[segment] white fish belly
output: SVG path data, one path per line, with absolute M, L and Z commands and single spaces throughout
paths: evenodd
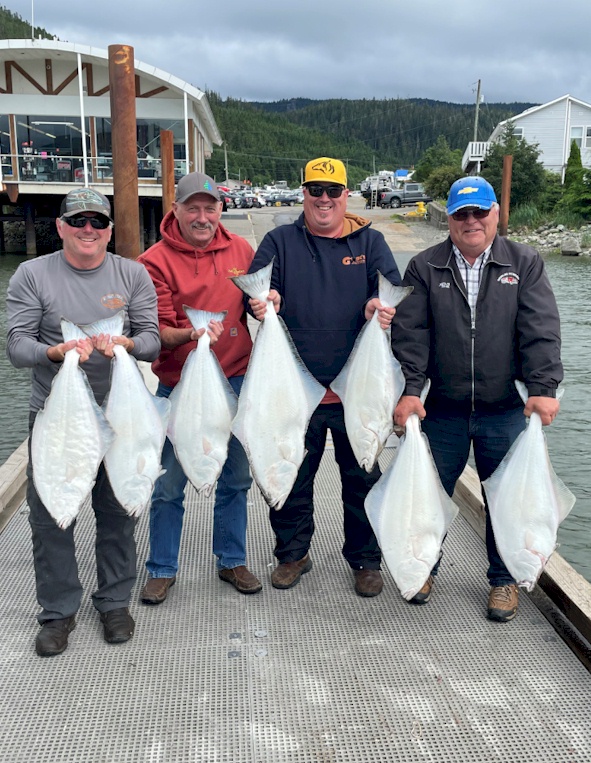
M 382 329 L 376 319 L 371 319 L 363 329 L 346 365 L 330 386 L 339 396 L 343 403 L 346 429 L 351 446 L 359 465 L 370 473 L 374 467 L 376 461 L 393 429 L 393 416 L 395 407 L 404 388 L 404 378 L 400 365 L 393 355 L 390 343 L 390 332 Z
M 492 476 L 483 483 L 487 498 L 495 540 L 500 555 L 511 574 L 520 586 L 532 590 L 556 546 L 558 528 L 562 520 L 567 516 L 575 502 L 574 496 L 556 476 L 550 462 L 545 438 L 539 419 L 535 422 L 533 414 L 527 429 L 519 435 L 513 446 Z
M 161 471 L 161 454 L 166 432 L 166 422 L 162 418 L 154 398 L 147 388 L 135 361 L 123 348 L 116 346 L 110 390 L 106 406 L 106 417 L 115 432 L 116 436 L 104 459 L 105 465 L 114 494 L 129 515 L 138 516 L 149 503 L 155 482 Z M 168 401 L 161 401 L 168 408 Z
M 62 367 L 53 381 L 51 392 L 46 401 L 44 409 L 38 413 L 33 430 L 31 443 L 34 486 L 43 504 L 59 526 L 64 529 L 71 524 L 95 483 L 99 466 L 113 438 L 113 434 L 94 398 L 84 372 L 80 368 L 76 351 L 72 350 L 67 353 Z
M 285 330 L 275 314 L 268 314 L 259 328 L 248 369 L 239 399 L 237 414 L 231 429 L 246 451 L 254 478 L 269 505 L 279 510 L 291 491 L 305 454 L 304 439 L 310 418 L 326 391 L 311 375 L 293 351 Z
M 457 508 L 443 489 L 433 461 L 426 436 L 420 432 L 417 417 L 413 416 L 407 423 L 406 433 L 401 441 L 394 459 L 366 498 L 365 507 L 382 552 L 385 563 L 402 595 L 407 600 L 412 598 L 423 586 L 439 557 L 442 543 L 450 524 L 457 513 Z
M 185 362 L 180 382 L 171 395 L 172 408 L 168 434 L 174 446 L 176 456 L 187 477 L 198 491 L 209 494 L 216 482 L 227 458 L 229 440 L 231 435 L 231 423 L 236 410 L 236 398 L 215 357 L 209 349 L 209 345 L 198 345 Z

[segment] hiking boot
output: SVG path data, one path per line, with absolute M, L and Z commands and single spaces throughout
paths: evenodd
M 261 582 L 243 564 L 234 568 L 225 568 L 218 571 L 218 575 L 221 580 L 229 583 L 234 586 L 237 591 L 244 594 L 253 594 L 259 592 L 262 588 Z
M 312 561 L 309 557 L 308 553 L 301 559 L 294 562 L 281 563 L 274 569 L 271 576 L 271 580 L 273 587 L 280 589 L 288 589 L 296 585 L 299 581 L 302 575 L 306 573 L 312 569 Z
M 37 655 L 44 657 L 53 656 L 60 654 L 65 651 L 68 645 L 68 638 L 69 634 L 76 626 L 75 615 L 67 618 L 50 620 L 43 623 L 41 629 L 36 638 L 35 647 Z
M 417 605 L 424 605 L 428 603 L 431 597 L 434 580 L 434 576 L 430 574 L 425 583 L 415 596 L 410 599 L 409 603 Z
M 104 639 L 109 643 L 123 643 L 131 639 L 134 633 L 135 623 L 129 612 L 128 608 L 118 608 L 100 614 L 100 619 L 103 625 L 104 633 Z
M 364 597 L 373 597 L 380 594 L 383 587 L 383 579 L 380 571 L 372 569 L 363 569 L 359 570 L 354 570 L 355 584 L 354 589 L 358 595 Z
M 171 578 L 161 577 L 163 578 L 149 578 L 141 592 L 140 596 L 142 603 L 149 605 L 157 605 L 163 602 L 167 598 L 168 590 L 176 583 L 176 576 Z
M 488 600 L 488 608 L 487 615 L 488 619 L 499 622 L 507 622 L 513 619 L 517 613 L 518 603 L 518 588 L 516 584 L 508 584 L 500 586 L 493 586 L 491 588 Z

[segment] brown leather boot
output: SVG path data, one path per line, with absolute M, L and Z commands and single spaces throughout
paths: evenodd
M 302 575 L 306 573 L 312 569 L 312 561 L 309 557 L 308 553 L 301 559 L 294 562 L 281 563 L 274 569 L 271 576 L 271 581 L 274 588 L 281 589 L 288 589 L 296 585 L 299 581 Z
M 430 575 L 425 583 L 419 591 L 409 601 L 409 603 L 417 605 L 424 605 L 428 603 L 431 597 L 434 580 L 434 576 Z
M 374 597 L 381 593 L 383 586 L 383 579 L 380 571 L 372 569 L 363 569 L 359 570 L 354 570 L 355 584 L 355 590 L 358 595 L 364 597 Z
M 517 585 L 513 584 L 506 584 L 508 585 L 491 587 L 488 600 L 488 606 L 487 615 L 488 619 L 499 622 L 507 622 L 513 619 L 517 612 L 519 596 Z
M 176 576 L 171 578 L 149 578 L 140 595 L 142 603 L 149 605 L 157 605 L 163 602 L 167 598 L 168 590 L 176 583 Z
M 248 594 L 253 594 L 258 592 L 262 589 L 262 585 L 255 575 L 250 572 L 245 565 L 241 565 L 234 568 L 225 568 L 218 571 L 218 575 L 220 579 L 233 585 L 239 593 Z

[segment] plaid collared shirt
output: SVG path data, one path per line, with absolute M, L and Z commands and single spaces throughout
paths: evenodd
M 466 287 L 468 302 L 471 310 L 472 320 L 474 319 L 477 298 L 480 285 L 483 268 L 490 256 L 492 244 L 476 259 L 472 265 L 465 259 L 455 244 L 452 244 L 455 260 L 463 280 Z

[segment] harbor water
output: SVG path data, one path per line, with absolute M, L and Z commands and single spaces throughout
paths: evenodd
M 591 384 L 591 257 L 562 257 L 557 255 L 546 257 L 546 266 L 558 301 L 562 324 L 563 349 L 562 355 L 565 368 L 564 393 L 560 414 L 550 427 L 545 428 L 552 462 L 555 470 L 577 497 L 574 508 L 559 530 L 559 552 L 578 572 L 591 582 L 591 451 L 588 444 L 591 427 L 591 412 L 588 395 Z M 27 436 L 29 384 L 29 371 L 14 369 L 6 359 L 6 313 L 5 296 L 9 278 L 24 257 L 17 255 L 1 255 L 0 260 L 0 382 L 2 393 L 0 400 L 0 463 L 4 462 Z

